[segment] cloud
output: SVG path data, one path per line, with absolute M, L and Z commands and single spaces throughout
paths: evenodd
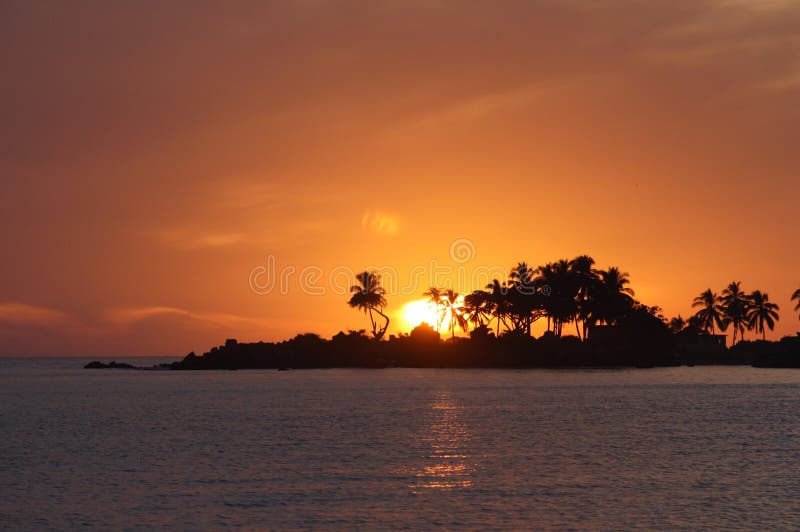
M 116 308 L 107 310 L 105 314 L 108 321 L 115 325 L 126 326 L 156 318 L 166 318 L 173 317 L 184 318 L 194 321 L 204 322 L 222 327 L 263 327 L 267 325 L 266 320 L 226 313 L 214 313 L 194 312 L 183 308 L 163 306 L 150 306 L 148 307 L 138 307 Z
M 383 235 L 394 235 L 398 233 L 399 227 L 399 223 L 397 218 L 393 216 L 380 211 L 366 211 L 362 217 L 361 224 L 363 230 L 367 232 Z
M 778 92 L 787 92 L 800 90 L 800 71 L 798 71 L 760 84 L 756 88 L 767 91 Z
M 198 231 L 193 231 L 186 229 L 170 229 L 166 230 L 156 231 L 158 239 L 171 246 L 181 250 L 192 250 L 210 248 L 218 248 L 231 246 L 248 242 L 248 237 L 244 233 L 238 232 L 213 232 L 205 233 Z
M 470 95 L 454 103 L 445 103 L 438 108 L 428 109 L 421 112 L 411 113 L 409 119 L 399 121 L 388 129 L 406 134 L 407 129 L 432 130 L 443 127 L 460 127 L 463 123 L 476 122 L 498 114 L 509 113 L 531 105 L 536 102 L 537 97 L 548 91 L 557 90 L 562 82 L 542 83 L 531 86 L 524 86 L 506 89 L 484 94 Z
M 65 325 L 71 321 L 68 315 L 60 311 L 44 307 L 37 306 L 19 303 L 0 303 L 0 323 L 12 325 L 29 326 L 52 326 Z
M 235 247 L 275 247 L 281 243 L 313 233 L 321 233 L 332 229 L 331 212 L 339 205 L 344 193 L 342 187 L 338 190 L 323 184 L 317 185 L 272 182 L 265 176 L 238 177 L 233 175 L 215 181 L 202 184 L 192 191 L 192 206 L 203 205 L 203 214 L 199 218 L 196 208 L 170 211 L 168 220 L 150 225 L 146 236 L 172 249 L 180 251 L 210 250 Z
M 345 196 L 341 186 L 338 190 L 326 185 L 317 183 L 311 184 L 297 184 L 288 179 L 279 182 L 274 177 L 266 175 L 243 179 L 230 177 L 220 182 L 211 183 L 204 195 L 210 204 L 218 203 L 221 208 L 237 211 L 250 208 L 288 211 L 296 210 L 299 205 L 317 206 L 341 199 Z

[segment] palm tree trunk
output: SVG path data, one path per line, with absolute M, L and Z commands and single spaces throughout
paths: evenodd
M 369 318 L 370 318 L 372 329 L 373 337 L 377 336 L 376 335 L 376 324 L 372 311 L 372 307 L 368 307 Z
M 388 329 L 390 322 L 390 318 L 378 309 L 374 309 L 376 313 L 385 319 L 385 323 L 380 331 L 376 331 L 375 336 L 377 339 L 381 339 L 385 334 Z

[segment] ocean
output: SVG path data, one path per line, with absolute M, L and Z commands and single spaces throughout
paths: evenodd
M 743 367 L 693 367 L 617 370 L 481 370 L 379 369 L 185 372 L 81 369 L 89 359 L 0 359 L 0 530 L 177 528 L 316 529 L 588 529 L 740 529 L 799 528 L 800 522 L 800 371 Z M 139 365 L 173 360 L 124 360 Z

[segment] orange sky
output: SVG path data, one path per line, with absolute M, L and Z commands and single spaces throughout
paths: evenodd
M 345 2 L 301 0 L 269 6 L 267 2 L 81 2 L 4 2 L 0 10 L 0 173 L 3 193 L 0 197 L 0 355 L 64 355 L 185 354 L 236 337 L 242 341 L 282 339 L 304 330 L 328 335 L 369 324 L 326 284 L 336 267 L 392 266 L 404 280 L 416 266 L 451 265 L 450 243 L 469 238 L 476 252 L 464 270 L 496 265 L 508 268 L 521 259 L 535 264 L 585 253 L 629 272 L 639 300 L 687 316 L 693 295 L 741 279 L 746 290 L 765 290 L 783 311 L 773 339 L 800 329 L 789 295 L 800 286 L 797 209 L 800 192 L 800 4 L 786 0 L 463 2 L 459 1 Z M 324 295 L 306 295 L 294 278 L 285 293 L 255 294 L 248 284 L 249 275 L 273 256 L 277 268 L 318 266 Z M 392 314 L 427 288 L 424 278 L 415 294 L 388 294 Z

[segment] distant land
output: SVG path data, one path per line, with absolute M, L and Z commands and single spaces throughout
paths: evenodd
M 129 364 L 92 362 L 87 368 L 198 370 L 351 368 L 378 368 L 397 367 L 420 368 L 565 368 L 588 367 L 602 368 L 674 366 L 681 365 L 751 365 L 757 367 L 800 368 L 800 335 L 783 338 L 779 341 L 741 341 L 729 349 L 718 340 L 719 336 L 696 331 L 683 331 L 676 334 L 652 321 L 632 327 L 598 327 L 588 339 L 582 342 L 575 336 L 558 337 L 549 333 L 537 339 L 527 335 L 508 333 L 497 337 L 485 327 L 472 331 L 469 338 L 459 337 L 442 340 L 438 332 L 426 324 L 419 325 L 409 334 L 393 335 L 387 340 L 375 340 L 362 330 L 341 332 L 328 340 L 314 334 L 300 334 L 289 340 L 278 342 L 241 343 L 231 339 L 199 356 L 192 352 L 179 361 L 150 368 L 137 368 Z

